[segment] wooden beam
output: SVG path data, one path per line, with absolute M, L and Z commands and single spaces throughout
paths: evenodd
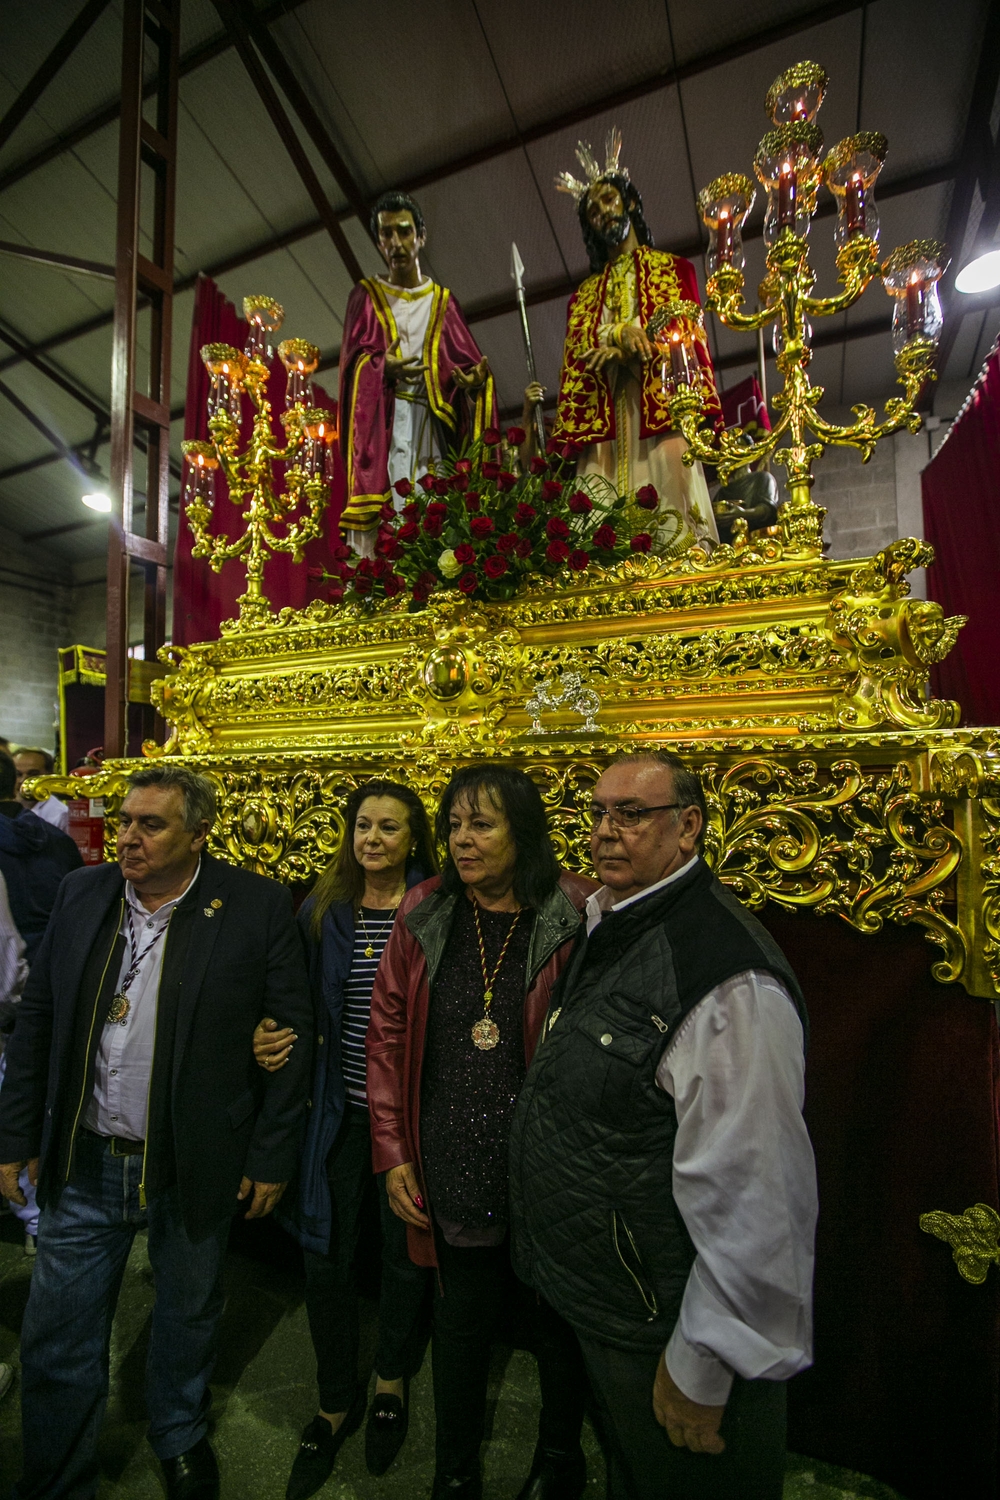
M 35 105 L 43 92 L 107 6 L 110 0 L 88 0 L 0 120 L 0 149 L 4 146 L 16 128 Z

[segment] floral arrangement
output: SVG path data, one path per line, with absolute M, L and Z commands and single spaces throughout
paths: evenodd
M 478 600 L 508 600 L 528 575 L 582 574 L 592 563 L 605 569 L 634 552 L 649 552 L 653 539 L 648 531 L 630 535 L 624 512 L 627 500 L 604 482 L 574 481 L 572 467 L 581 449 L 575 444 L 550 440 L 545 457 L 534 456 L 526 472 L 518 473 L 517 450 L 526 440 L 522 428 L 510 427 L 504 442 L 498 429 L 488 428 L 479 442 L 441 466 L 442 473 L 423 475 L 416 485 L 401 479 L 394 488 L 404 502 L 400 513 L 388 502 L 380 514 L 373 558 L 357 558 L 344 544 L 333 548 L 333 569 L 310 568 L 311 579 L 326 586 L 326 597 L 332 602 L 409 595 L 411 609 L 422 608 L 433 590 L 452 589 Z M 654 512 L 659 502 L 655 488 L 646 485 L 635 497 L 638 507 Z

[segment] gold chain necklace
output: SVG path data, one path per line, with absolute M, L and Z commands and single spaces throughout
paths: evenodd
M 397 898 L 395 903 L 391 909 L 388 921 L 383 923 L 380 929 L 375 935 L 374 940 L 369 936 L 362 905 L 358 907 L 358 918 L 361 924 L 362 936 L 366 943 L 364 950 L 364 956 L 370 960 L 375 956 L 375 949 L 373 944 L 388 933 L 393 925 L 398 907 L 405 893 L 405 889 Z
M 491 1050 L 499 1044 L 500 1032 L 490 1013 L 493 996 L 493 989 L 521 914 L 521 908 L 517 911 L 501 950 L 499 958 L 491 976 L 488 971 L 478 906 L 473 897 L 473 908 L 479 948 L 484 986 L 484 1013 L 482 1018 L 474 1024 L 471 1033 L 475 1046 L 481 1050 Z

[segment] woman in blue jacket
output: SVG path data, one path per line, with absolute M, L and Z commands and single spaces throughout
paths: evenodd
M 304 1430 L 286 1490 L 286 1500 L 306 1500 L 326 1483 L 342 1443 L 360 1426 L 366 1408 L 367 1388 L 358 1385 L 359 1328 L 357 1291 L 353 1267 L 362 1205 L 372 1173 L 366 1086 L 365 1039 L 375 974 L 405 890 L 436 872 L 437 864 L 428 818 L 419 798 L 405 786 L 375 779 L 354 790 L 346 801 L 344 838 L 338 854 L 300 910 L 299 920 L 307 946 L 316 1015 L 317 1059 L 310 1118 L 294 1199 L 285 1199 L 279 1218 L 303 1247 L 306 1271 L 306 1305 L 317 1364 L 319 1412 Z M 375 1366 L 376 1391 L 366 1430 L 366 1460 L 370 1473 L 383 1474 L 401 1447 L 407 1429 L 406 1384 L 421 1353 L 421 1314 L 429 1273 L 409 1261 L 404 1223 L 390 1210 L 381 1177 L 382 1281 Z M 258 1062 L 270 1071 L 283 1067 L 296 1038 L 266 1018 L 255 1032 L 254 1049 Z

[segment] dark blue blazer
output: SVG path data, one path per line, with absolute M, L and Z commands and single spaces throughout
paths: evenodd
M 311 929 L 312 898 L 305 901 L 297 917 L 307 948 L 315 1021 L 316 1056 L 311 1109 L 298 1176 L 282 1201 L 277 1217 L 303 1248 L 321 1254 L 328 1254 L 332 1223 L 332 1212 L 326 1162 L 343 1120 L 347 1099 L 342 1067 L 342 1030 L 345 990 L 352 963 L 355 931 L 355 915 L 351 902 L 333 903 L 324 914 L 320 941 L 316 941 Z M 426 877 L 416 868 L 407 874 L 407 890 L 418 884 Z

